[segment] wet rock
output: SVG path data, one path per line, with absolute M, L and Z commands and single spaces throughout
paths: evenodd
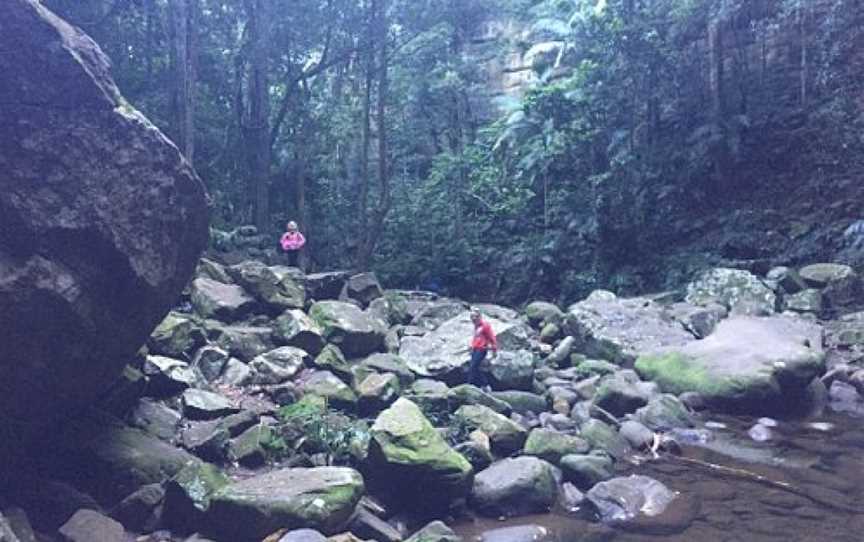
M 278 317 L 273 323 L 273 336 L 275 341 L 280 344 L 299 348 L 316 357 L 325 346 L 324 332 L 318 324 L 301 310 L 288 310 Z
M 804 391 L 813 379 L 823 371 L 825 355 L 822 348 L 821 329 L 818 325 L 793 317 L 758 317 L 736 316 L 721 322 L 714 334 L 703 340 L 661 353 L 642 356 L 636 363 L 636 369 L 643 378 L 657 382 L 663 391 L 674 394 L 697 392 L 713 407 L 736 412 L 763 413 L 792 404 L 800 404 Z
M 628 420 L 623 422 L 619 430 L 619 434 L 632 446 L 636 449 L 640 449 L 651 445 L 653 441 L 655 433 L 640 423 L 632 420 Z
M 443 522 L 439 521 L 433 521 L 412 535 L 406 542 L 463 542 L 463 538 L 459 536 Z
M 605 522 L 622 522 L 631 520 L 641 514 L 648 516 L 657 516 L 663 513 L 672 501 L 676 498 L 676 494 L 654 479 L 639 475 L 632 475 L 628 477 L 621 477 L 598 483 L 587 492 L 586 497 L 594 506 L 601 520 Z
M 665 431 L 671 428 L 686 428 L 695 426 L 695 420 L 685 404 L 678 398 L 670 394 L 663 394 L 654 397 L 649 400 L 647 405 L 636 411 L 634 418 L 649 428 L 655 431 Z
M 594 403 L 617 417 L 621 417 L 647 405 L 650 400 L 659 393 L 658 386 L 653 383 L 641 381 L 636 373 L 630 370 L 622 370 L 611 375 L 604 377 L 599 381 L 596 394 L 593 399 Z
M 366 314 L 353 304 L 335 301 L 322 301 L 314 304 L 308 314 L 323 331 L 323 336 L 328 342 L 337 345 L 348 356 L 358 357 L 368 355 L 383 348 L 386 329 L 380 321 Z
M 590 443 L 592 448 L 604 451 L 616 459 L 622 459 L 628 456 L 631 452 L 629 445 L 611 426 L 601 421 L 595 419 L 591 419 L 584 423 L 581 429 L 580 436 Z
M 765 315 L 774 313 L 776 308 L 776 294 L 754 275 L 744 270 L 724 268 L 715 268 L 704 273 L 695 281 L 687 285 L 687 294 L 685 299 L 689 304 L 706 306 L 716 302 L 736 314 L 753 315 Z
M 93 510 L 79 510 L 58 530 L 62 542 L 126 542 L 126 534 L 122 525 L 116 521 Z
M 532 457 L 518 457 L 501 460 L 476 475 L 470 500 L 473 507 L 483 514 L 494 516 L 515 516 L 548 511 L 554 504 L 557 498 L 558 486 L 556 469 L 550 464 L 540 459 Z
M 212 331 L 212 340 L 215 345 L 227 351 L 232 355 L 247 363 L 259 355 L 273 349 L 274 345 L 271 339 L 272 330 L 268 327 L 254 326 L 226 326 L 218 325 Z
M 0 343 L 4 344 L 0 365 L 0 435 L 0 456 L 18 450 L 65 420 L 68 414 L 92 405 L 120 373 L 179 296 L 207 242 L 208 215 L 204 187 L 175 146 L 139 112 L 124 100 L 110 76 L 110 61 L 89 37 L 55 16 L 39 2 L 17 0 L 4 2 L 0 53 L 0 114 L 5 128 L 0 133 L 0 267 Z
M 534 429 L 530 433 L 524 446 L 523 453 L 525 455 L 539 457 L 553 464 L 558 464 L 563 456 L 573 454 L 580 454 L 588 452 L 590 447 L 586 441 L 579 437 L 568 435 L 547 429 Z
M 448 446 L 444 440 L 414 403 L 401 397 L 391 407 L 379 414 L 371 430 L 371 438 L 368 461 L 369 468 L 375 474 L 370 477 L 370 481 L 382 483 L 383 489 L 404 503 L 413 503 L 434 508 L 450 503 L 452 499 L 465 495 L 470 489 L 472 467 L 466 459 Z M 423 487 L 425 491 L 417 492 L 416 487 Z
M 527 431 L 521 426 L 512 421 L 508 418 L 482 405 L 466 405 L 458 409 L 454 415 L 454 422 L 470 428 L 471 430 L 479 429 L 489 436 L 493 452 L 502 455 L 506 455 L 520 450 L 527 439 Z
M 325 533 L 336 533 L 345 526 L 364 492 L 364 484 L 362 476 L 352 469 L 341 467 L 320 467 L 307 469 L 281 469 L 229 484 L 213 494 L 206 516 L 207 526 L 220 540 L 244 542 L 258 541 L 281 528 L 289 529 L 307 526 Z
M 559 463 L 565 479 L 575 484 L 578 488 L 586 490 L 598 483 L 612 477 L 613 473 L 613 464 L 612 460 L 609 456 L 592 454 L 591 455 L 581 454 L 565 455 Z
M 521 526 L 504 527 L 483 532 L 479 539 L 480 542 L 551 542 L 555 539 L 547 528 L 537 525 L 523 525 Z

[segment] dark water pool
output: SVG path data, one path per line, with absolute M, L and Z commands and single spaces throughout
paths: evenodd
M 588 520 L 559 513 L 522 517 L 503 521 L 469 518 L 456 525 L 456 530 L 468 540 L 475 540 L 484 531 L 509 526 L 533 524 L 545 527 L 550 534 L 544 540 L 562 542 L 613 540 L 622 542 L 657 541 L 734 542 L 772 540 L 799 541 L 864 542 L 864 418 L 833 413 L 815 420 L 779 422 L 770 441 L 756 444 L 747 438 L 747 429 L 755 423 L 753 419 L 733 418 L 715 419 L 727 428 L 715 430 L 713 438 L 703 445 L 684 447 L 683 457 L 745 471 L 750 474 L 735 473 L 689 464 L 673 458 L 663 458 L 627 468 L 622 474 L 638 473 L 656 478 L 680 494 L 677 504 L 658 520 L 610 530 Z M 789 484 L 794 490 L 788 491 L 766 482 L 756 482 L 756 474 L 772 482 Z M 813 421 L 831 424 L 831 430 L 809 426 Z

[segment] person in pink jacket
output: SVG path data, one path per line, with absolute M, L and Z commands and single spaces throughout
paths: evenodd
M 298 267 L 298 262 L 299 252 L 306 243 L 305 237 L 299 232 L 296 222 L 291 221 L 286 224 L 286 231 L 282 236 L 280 240 L 280 244 L 287 257 L 288 264 L 293 267 Z

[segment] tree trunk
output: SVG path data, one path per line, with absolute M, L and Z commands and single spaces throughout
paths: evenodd
M 370 6 L 367 40 L 366 46 L 365 79 L 362 110 L 360 160 L 360 187 L 358 216 L 359 232 L 356 259 L 356 266 L 361 270 L 365 270 L 368 265 L 368 258 L 366 254 L 366 241 L 370 225 L 368 205 L 370 183 L 369 174 L 369 159 L 371 144 L 371 122 L 372 90 L 375 72 L 377 4 L 376 0 L 372 0 Z
M 250 115 L 248 144 L 254 196 L 254 221 L 260 232 L 266 232 L 269 228 L 269 194 L 271 149 L 270 151 L 268 60 L 268 29 L 269 17 L 267 11 L 269 0 L 247 0 L 247 7 L 249 18 L 249 38 L 251 46 L 251 68 L 249 90 Z
M 798 13 L 797 11 L 801 51 L 800 52 L 800 88 L 799 95 L 800 103 L 802 107 L 806 105 L 808 97 L 808 77 L 809 65 L 808 58 L 807 21 L 805 4 L 805 0 L 799 0 L 798 5 Z
M 170 17 L 172 28 L 172 52 L 171 57 L 174 76 L 173 104 L 177 143 L 182 153 L 191 165 L 194 159 L 194 116 L 195 94 L 194 90 L 196 76 L 195 59 L 197 7 L 196 0 L 170 0 Z

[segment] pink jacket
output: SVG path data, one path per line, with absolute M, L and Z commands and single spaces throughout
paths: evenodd
M 287 232 L 281 237 L 280 242 L 281 246 L 284 251 L 289 251 L 298 250 L 304 246 L 306 241 L 302 233 L 298 232 Z

